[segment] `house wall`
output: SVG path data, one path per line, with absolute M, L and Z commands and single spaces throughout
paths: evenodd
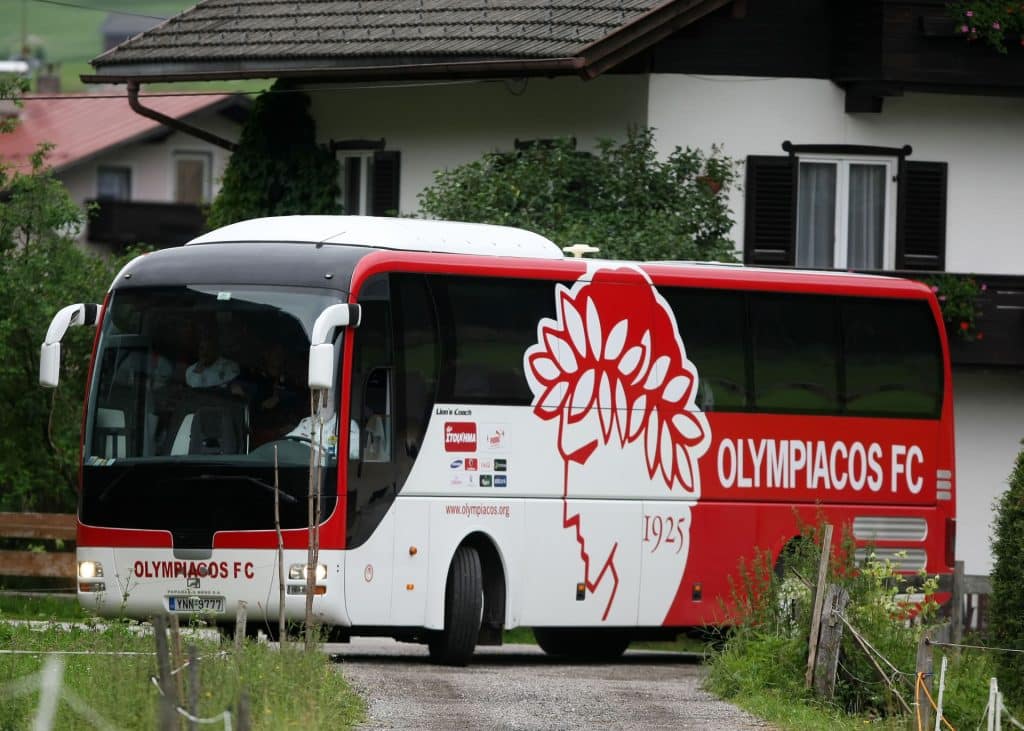
M 524 88 L 498 81 L 463 84 L 340 89 L 308 88 L 320 141 L 385 138 L 387 148 L 401 152 L 400 213 L 411 214 L 419 210 L 417 194 L 432 182 L 434 172 L 474 160 L 489 151 L 511 151 L 515 141 L 575 135 L 579 149 L 594 149 L 599 138 L 622 138 L 629 125 L 646 125 L 648 81 L 642 76 L 608 76 L 586 83 L 574 78 L 530 79 Z
M 1018 204 L 1024 173 L 1018 162 L 1024 154 L 1024 99 L 911 93 L 886 99 L 881 114 L 847 114 L 844 110 L 845 92 L 829 80 L 740 77 L 722 77 L 652 74 L 648 108 L 648 123 L 659 130 L 657 143 L 664 154 L 677 145 L 708 147 L 715 142 L 724 144 L 726 154 L 742 161 L 750 154 L 783 155 L 781 144 L 785 139 L 797 144 L 855 144 L 900 147 L 909 143 L 913 148 L 912 160 L 948 162 L 947 271 L 1024 274 L 1024 248 L 1019 243 L 1024 224 L 1024 208 Z M 744 216 L 742 191 L 733 191 L 731 203 L 736 220 L 734 241 L 743 242 Z
M 229 151 L 180 132 L 173 132 L 168 136 L 154 140 L 129 143 L 60 170 L 58 176 L 66 186 L 72 199 L 84 209 L 85 201 L 95 199 L 97 192 L 97 171 L 100 166 L 127 167 L 131 169 L 131 195 L 133 201 L 174 202 L 174 157 L 176 153 L 201 152 L 210 154 L 212 159 L 212 196 L 217 194 L 230 155 Z M 188 121 L 194 125 L 230 140 L 237 140 L 240 133 L 239 125 L 215 113 L 196 116 Z M 98 253 L 109 253 L 109 246 L 88 241 L 84 227 L 78 241 L 88 249 Z
M 958 369 L 954 369 L 954 399 L 956 426 L 957 492 L 957 557 L 965 561 L 965 571 L 969 574 L 989 574 L 992 566 L 991 544 L 994 501 L 1007 487 L 1007 481 L 1024 438 L 1024 371 L 1017 369 Z

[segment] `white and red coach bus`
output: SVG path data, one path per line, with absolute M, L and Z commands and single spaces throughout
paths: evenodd
M 894 278 L 680 263 L 635 263 L 570 259 L 543 237 L 515 229 L 433 221 L 347 217 L 283 217 L 238 223 L 133 261 L 117 276 L 103 305 L 71 305 L 55 318 L 42 349 L 41 382 L 56 385 L 60 337 L 71 324 L 98 324 L 84 426 L 77 545 L 79 599 L 101 615 L 204 614 L 227 620 L 238 600 L 247 600 L 250 620 L 274 622 L 278 608 L 273 453 L 278 449 L 287 617 L 300 620 L 304 612 L 308 473 L 315 449 L 323 468 L 319 561 L 313 607 L 318 620 L 344 635 L 379 634 L 428 643 L 436 660 L 465 663 L 477 644 L 500 643 L 502 629 L 532 626 L 543 648 L 553 653 L 618 655 L 636 637 L 667 637 L 684 628 L 723 621 L 721 603 L 741 557 L 751 559 L 757 546 L 775 556 L 821 513 L 906 571 L 951 572 L 955 523 L 953 411 L 947 344 L 936 299 L 924 285 Z M 326 390 L 327 438 L 310 443 L 310 387 Z

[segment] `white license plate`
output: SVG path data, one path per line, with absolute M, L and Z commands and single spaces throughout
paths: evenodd
M 224 614 L 225 601 L 224 597 L 194 596 L 167 596 L 168 608 L 169 612 L 196 613 L 210 612 Z

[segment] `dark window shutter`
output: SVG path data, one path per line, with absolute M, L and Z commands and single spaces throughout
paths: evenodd
M 746 209 L 744 255 L 744 263 L 751 265 L 795 265 L 796 204 L 797 200 L 797 159 L 790 156 L 748 156 L 746 163 Z
M 896 269 L 940 271 L 945 269 L 947 186 L 948 164 L 943 162 L 904 161 L 901 166 L 899 177 L 896 259 Z
M 370 211 L 372 216 L 394 216 L 398 214 L 399 202 L 400 152 L 391 150 L 384 150 L 374 152 L 373 167 L 373 174 Z

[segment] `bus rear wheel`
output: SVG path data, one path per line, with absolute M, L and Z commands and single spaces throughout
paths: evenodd
M 462 545 L 456 551 L 449 570 L 446 584 L 444 629 L 436 633 L 427 641 L 431 659 L 439 664 L 463 666 L 467 664 L 474 651 L 480 631 L 483 605 L 483 588 L 481 564 L 479 555 L 473 547 Z
M 623 654 L 630 644 L 630 637 L 626 631 L 610 629 L 546 628 L 534 628 L 534 634 L 538 644 L 545 653 L 552 656 L 578 660 L 601 661 L 614 660 Z

